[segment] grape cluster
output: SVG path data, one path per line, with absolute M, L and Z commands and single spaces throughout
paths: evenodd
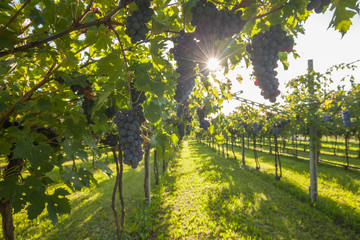
M 119 108 L 115 105 L 113 105 L 105 109 L 105 115 L 110 119 L 112 119 L 115 115 L 118 109 Z
M 315 9 L 316 14 L 317 13 L 319 13 L 323 12 L 325 6 L 328 6 L 331 2 L 331 0 L 310 0 L 310 1 L 306 8 L 307 8 L 308 11 L 310 11 L 314 9 Z
M 149 31 L 149 29 L 146 25 L 146 23 L 150 21 L 153 14 L 154 14 L 154 10 L 150 8 L 150 0 L 135 0 L 135 4 L 138 6 L 138 10 L 132 12 L 131 15 L 126 18 L 126 28 L 125 33 L 131 38 L 131 42 L 134 43 L 141 41 L 146 39 L 146 35 Z
M 105 138 L 101 139 L 100 142 L 101 143 L 105 145 L 107 145 L 113 147 L 117 146 L 118 140 L 118 136 L 114 134 L 110 133 L 109 133 L 105 135 Z
M 273 133 L 276 137 L 279 137 L 280 134 L 285 127 L 286 125 L 290 123 L 290 120 L 284 120 L 279 123 L 276 123 L 274 124 Z
M 209 56 L 215 56 L 215 41 L 224 39 L 240 32 L 246 23 L 241 18 L 242 14 L 241 10 L 235 13 L 226 9 L 218 10 L 214 4 L 205 0 L 200 0 L 191 10 L 193 17 L 191 24 L 196 27 L 195 31 L 191 33 L 180 32 L 180 36 L 175 41 L 175 47 L 170 51 L 174 53 L 174 58 L 177 64 L 177 68 L 176 70 L 180 75 L 177 80 L 177 86 L 174 99 L 178 102 L 181 103 L 187 100 L 195 85 L 196 72 L 195 69 L 198 66 L 199 71 L 205 76 L 209 75 L 209 70 L 206 63 Z M 227 59 L 223 59 L 223 64 Z
M 225 8 L 219 11 L 216 6 L 212 2 L 208 2 L 205 0 L 200 0 L 191 10 L 193 17 L 191 24 L 196 27 L 195 32 L 196 37 L 205 47 L 205 42 L 207 46 L 211 46 L 218 40 L 222 41 L 226 38 L 231 37 L 235 34 L 240 32 L 243 28 L 246 22 L 241 19 L 242 11 L 238 11 L 235 13 Z
M 34 126 L 32 126 L 31 129 L 31 131 L 43 134 L 45 136 L 46 136 L 49 141 L 47 142 L 50 146 L 55 148 L 60 146 L 60 144 L 56 138 L 59 136 L 53 129 L 48 127 L 49 128 Z
M 188 111 L 189 107 L 188 109 L 189 105 L 189 101 L 185 101 L 184 103 L 180 103 L 177 108 L 177 117 L 180 118 L 182 117 L 184 112 Z
M 179 136 L 179 140 L 182 140 L 185 134 L 185 130 L 184 125 L 185 124 L 181 123 L 177 125 L 178 132 Z
M 85 98 L 84 99 L 82 103 L 82 108 L 84 112 L 84 114 L 89 125 L 90 124 L 94 124 L 94 122 L 91 118 L 91 110 L 94 105 L 95 105 L 95 101 L 93 99 L 89 99 Z
M 88 79 L 81 78 L 81 76 L 71 76 L 74 77 L 79 77 L 80 80 L 82 80 L 82 84 L 75 84 L 70 86 L 70 88 L 74 93 L 74 94 L 78 96 L 83 97 L 82 108 L 86 117 L 88 124 L 94 124 L 93 120 L 91 120 L 91 110 L 94 105 L 93 94 L 92 83 L 87 80 Z M 54 80 L 61 84 L 65 83 L 65 81 L 61 76 L 57 75 L 54 75 Z
M 199 119 L 200 127 L 200 128 L 204 129 L 206 132 L 207 130 L 210 126 L 210 124 L 208 120 L 205 120 L 205 106 L 201 107 L 198 107 L 197 110 L 197 114 Z
M 259 133 L 261 131 L 262 127 L 262 125 L 255 122 L 253 124 L 253 131 L 257 133 Z
M 142 144 L 144 140 L 141 136 L 142 131 L 140 130 L 141 125 L 145 120 L 142 106 L 138 105 L 130 110 L 126 109 L 122 109 L 122 111 L 116 113 L 116 116 L 113 120 L 117 127 L 119 134 L 119 144 L 121 145 L 121 149 L 124 153 L 124 163 L 131 166 L 132 168 L 136 168 L 139 162 L 142 160 L 143 156 Z
M 197 46 L 194 37 L 192 33 L 185 33 L 182 31 L 180 35 L 177 39 L 177 43 L 174 47 L 174 58 L 177 64 L 176 72 L 181 75 L 177 78 L 177 86 L 174 98 L 177 102 L 182 103 L 186 101 L 191 93 L 195 85 L 196 71 L 195 73 L 196 61 L 195 63 L 196 56 L 195 52 L 197 52 Z
M 252 43 L 246 46 L 246 50 L 251 54 L 250 59 L 252 62 L 254 69 L 254 74 L 256 78 L 255 85 L 262 89 L 261 94 L 265 99 L 269 99 L 269 101 L 273 103 L 276 102 L 276 97 L 281 93 L 278 89 L 279 83 L 278 79 L 276 78 L 277 72 L 273 70 L 278 66 L 277 62 L 279 59 L 278 53 L 281 51 L 284 52 L 291 52 L 293 48 L 294 41 L 291 36 L 286 36 L 286 32 L 282 29 L 281 25 L 270 26 L 270 30 L 263 33 L 262 32 L 255 35 L 252 39 Z
M 133 104 L 135 106 L 143 103 L 146 99 L 145 93 L 142 91 L 140 91 L 136 90 L 135 85 L 134 87 L 135 83 L 133 81 L 130 86 L 131 86 L 131 101 Z
M 247 137 L 250 137 L 251 135 L 251 130 L 244 121 L 243 123 L 242 121 L 242 126 L 243 126 L 247 134 Z
M 341 111 L 343 123 L 344 128 L 345 127 L 350 127 L 351 125 L 351 115 L 349 111 L 347 110 L 343 110 Z
M 185 133 L 186 131 L 186 135 L 190 135 L 191 131 L 191 125 L 189 124 L 187 124 L 186 129 Z
M 82 96 L 87 95 L 93 91 L 91 86 L 93 84 L 86 79 L 80 79 L 82 78 L 77 76 L 71 76 L 73 77 L 77 77 L 81 80 L 82 80 L 82 84 L 75 84 L 70 86 L 70 89 L 78 96 Z M 61 84 L 65 83 L 65 80 L 60 76 L 55 74 L 54 76 L 54 80 L 59 83 Z
M 334 122 L 334 121 L 331 115 L 323 115 L 323 120 L 325 121 Z
M 207 120 L 204 119 L 200 120 L 200 128 L 204 129 L 206 132 L 207 130 L 210 126 L 210 122 Z

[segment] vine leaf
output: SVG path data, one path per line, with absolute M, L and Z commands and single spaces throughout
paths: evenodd
M 67 167 L 64 168 L 66 169 L 62 171 L 61 174 L 62 177 L 67 186 L 73 191 L 80 190 L 84 187 L 89 187 L 91 182 L 95 183 L 96 184 L 97 182 L 92 173 L 88 171 L 82 167 L 80 167 L 78 172 L 75 172 L 71 170 Z
M 147 119 L 152 123 L 156 123 L 161 119 L 162 113 L 161 107 L 158 102 L 152 99 L 149 103 L 149 104 L 144 105 L 144 107 L 145 111 L 144 111 L 146 119 Z
M 168 30 L 172 28 L 172 27 L 161 22 L 156 18 L 153 15 L 152 20 L 152 34 L 159 34 L 165 31 L 166 30 Z
M 71 208 L 70 206 L 69 199 L 68 199 L 64 197 L 70 193 L 63 188 L 57 188 L 53 194 L 54 195 L 49 195 L 47 198 L 47 205 L 48 215 L 51 220 L 53 225 L 55 225 L 58 221 L 58 216 L 56 215 L 61 215 L 66 213 L 70 213 Z
M 46 200 L 46 196 L 43 191 L 32 191 L 32 192 L 26 194 L 26 200 L 30 202 L 30 203 L 27 208 L 27 211 L 29 219 L 34 219 L 39 215 L 41 214 L 45 207 Z
M 26 159 L 30 161 L 32 167 L 36 169 L 44 163 L 44 160 L 47 160 L 52 154 L 52 150 L 50 146 L 44 143 L 39 143 L 38 145 L 34 145 L 34 138 L 31 133 L 26 132 L 28 133 L 24 133 L 21 137 L 20 135 L 16 143 L 14 151 L 13 159 L 21 158 Z
M 359 13 L 359 9 L 357 5 L 357 0 L 343 0 L 341 1 L 337 1 L 332 5 L 331 10 L 335 10 L 333 16 L 329 25 L 329 29 L 331 27 L 335 27 L 335 29 L 339 31 L 342 35 L 343 37 L 350 27 L 352 23 L 350 19 L 356 14 L 355 9 Z M 350 10 L 350 9 L 354 9 L 354 10 Z

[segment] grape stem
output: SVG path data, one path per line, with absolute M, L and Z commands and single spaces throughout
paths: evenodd
M 130 75 L 128 67 L 128 64 L 125 52 L 123 47 L 122 42 L 119 35 L 113 26 L 114 25 L 108 24 L 109 28 L 113 31 L 116 36 L 116 37 L 119 42 L 119 43 L 124 60 L 124 61 L 126 72 L 128 83 L 128 88 L 130 99 L 131 100 L 131 87 Z M 132 101 L 131 101 L 130 102 L 130 109 L 132 109 Z
M 3 33 L 8 27 L 11 23 L 15 21 L 17 17 L 26 6 L 27 5 L 29 4 L 31 0 L 26 0 L 22 6 L 20 8 L 9 20 L 0 31 L 0 35 L 4 34 Z
M 284 4 L 266 13 L 258 15 L 258 16 L 253 17 L 246 20 L 244 21 L 247 22 L 252 21 L 257 19 L 262 18 L 273 13 L 278 11 L 284 7 L 286 5 Z
M 244 0 L 239 4 L 234 6 L 231 11 L 235 11 L 241 8 L 244 8 L 247 4 L 249 1 L 250 0 Z
M 0 128 L 2 127 L 5 122 L 15 110 L 16 105 L 30 99 L 33 93 L 42 86 L 51 80 L 50 77 L 54 70 L 55 72 L 61 65 L 60 63 L 57 67 L 56 64 L 58 63 L 54 62 L 50 67 L 46 74 L 45 73 L 44 79 L 37 84 L 33 87 L 26 93 L 17 101 L 11 106 L 9 110 L 4 113 L 5 114 L 0 115 Z
M 90 0 L 90 1 L 86 9 L 82 15 L 76 20 L 73 23 L 73 25 L 75 25 L 82 21 L 87 15 L 87 14 L 91 12 L 91 10 L 94 0 Z
M 1 57 L 18 52 L 27 50 L 28 49 L 37 47 L 41 45 L 59 38 L 68 34 L 74 31 L 79 30 L 85 29 L 94 26 L 98 26 L 102 24 L 110 24 L 115 23 L 110 19 L 115 15 L 123 8 L 127 6 L 127 4 L 133 1 L 121 1 L 119 5 L 110 12 L 104 17 L 90 22 L 82 23 L 81 23 L 77 20 L 70 26 L 64 30 L 60 32 L 41 40 L 37 41 L 29 42 L 29 43 L 15 48 L 11 50 L 7 50 L 3 51 L 0 52 L 0 57 Z M 0 35 L 4 30 L 5 32 L 5 26 L 0 30 Z M 12 17 L 14 18 L 16 14 Z M 11 20 L 10 18 L 9 25 Z

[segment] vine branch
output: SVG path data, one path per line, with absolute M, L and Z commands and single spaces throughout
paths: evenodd
M 10 109 L 0 116 L 0 128 L 2 127 L 5 122 L 10 116 L 14 111 L 17 104 L 21 103 L 31 98 L 32 94 L 38 89 L 45 84 L 51 80 L 50 77 L 50 76 L 54 70 L 58 69 L 61 65 L 60 63 L 56 68 L 56 62 L 54 62 L 50 67 L 46 74 L 45 73 L 44 79 L 37 84 L 33 87 L 26 93 L 17 101 L 10 107 Z
M 90 2 L 87 7 L 83 14 L 74 22 L 75 25 L 82 21 L 86 16 L 90 11 L 91 13 L 91 8 L 93 4 L 94 0 L 90 0 Z
M 234 6 L 231 10 L 231 11 L 235 11 L 241 8 L 244 8 L 247 4 L 249 1 L 250 0 L 244 0 L 242 1 L 238 4 Z
M 273 13 L 278 11 L 282 9 L 285 5 L 285 4 L 282 5 L 266 13 L 258 15 L 259 16 L 255 16 L 244 21 L 248 22 L 251 21 L 261 18 L 262 18 Z
M 26 6 L 27 5 L 29 4 L 31 0 L 26 0 L 22 6 L 20 8 L 9 20 L 0 31 L 0 35 L 4 34 L 3 33 L 8 27 L 11 23 L 15 21 L 17 17 L 20 13 Z
M 128 82 L 128 86 L 130 99 L 131 100 L 131 85 L 130 76 L 128 68 L 128 64 L 124 48 L 123 47 L 122 42 L 119 35 L 116 31 L 114 27 L 111 25 L 109 25 L 109 28 L 113 31 L 117 38 L 119 42 L 119 43 L 122 53 L 124 59 L 124 63 L 127 75 Z M 132 108 L 132 100 L 131 102 L 130 100 L 131 106 Z
M 119 5 L 114 10 L 109 13 L 104 17 L 90 22 L 84 23 L 83 24 L 78 22 L 77 21 L 69 27 L 63 31 L 62 31 L 42 40 L 36 41 L 34 41 L 19 47 L 17 47 L 12 50 L 1 51 L 0 53 L 0 57 L 1 57 L 14 53 L 27 50 L 28 49 L 33 48 L 48 42 L 52 41 L 70 33 L 74 31 L 83 29 L 88 28 L 93 26 L 97 26 L 102 24 L 106 24 L 111 21 L 112 16 L 113 16 L 118 13 L 121 9 L 125 7 L 128 2 L 125 2 L 121 1 Z

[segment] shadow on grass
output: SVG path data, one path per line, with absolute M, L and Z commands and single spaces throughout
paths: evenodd
M 208 146 L 200 145 L 196 143 L 188 143 L 192 150 L 200 155 L 207 155 L 208 159 L 199 170 L 200 174 L 205 174 L 210 181 L 218 181 L 225 182 L 229 185 L 228 189 L 221 190 L 216 196 L 209 197 L 208 212 L 216 219 L 220 221 L 222 216 L 228 216 L 224 223 L 236 226 L 235 229 L 241 233 L 245 232 L 257 236 L 267 236 L 278 239 L 283 238 L 287 239 L 300 236 L 304 239 L 310 238 L 333 239 L 354 239 L 360 232 L 359 224 L 360 222 L 360 216 L 350 212 L 349 206 L 343 205 L 341 210 L 338 206 L 341 204 L 328 198 L 323 198 L 320 202 L 315 204 L 315 209 L 308 201 L 308 194 L 290 182 L 278 181 L 274 180 L 274 175 L 257 171 L 249 168 L 240 169 L 239 164 L 232 159 L 228 159 L 221 157 L 212 151 Z M 244 203 L 239 207 L 225 207 L 229 205 L 228 200 L 240 194 Z M 207 174 L 210 170 L 214 170 L 217 174 Z M 245 220 L 246 226 L 238 225 Z M 246 214 L 248 208 L 253 209 Z M 281 213 L 281 217 L 277 216 Z
M 326 163 L 318 162 L 318 176 L 327 181 L 335 182 L 343 189 L 350 191 L 354 194 L 358 194 L 360 186 L 359 184 L 360 178 L 360 171 L 351 169 L 345 170 L 344 168 L 333 165 L 330 165 Z M 309 173 L 309 164 L 308 160 L 301 159 L 294 156 L 280 156 L 283 170 L 290 170 L 299 174 L 303 174 L 305 172 Z M 274 165 L 274 155 L 269 153 L 263 152 L 258 152 L 258 156 L 261 161 L 262 162 Z M 253 158 L 253 150 L 246 149 L 246 159 Z M 237 146 L 233 148 L 237 153 L 241 152 L 241 147 Z
M 169 203 L 171 204 L 164 205 L 164 203 L 161 198 L 157 211 L 153 217 L 153 227 L 149 235 L 149 239 L 164 239 L 163 235 L 169 231 L 168 229 L 172 226 L 171 220 L 171 212 L 175 206 L 175 202 Z M 179 177 L 175 174 L 169 174 L 166 180 L 166 182 L 164 186 L 164 193 L 160 195 L 162 196 L 160 197 L 165 197 L 168 195 L 173 196 L 176 191 L 176 184 L 175 184 L 178 178 Z M 176 164 L 172 167 L 176 168 Z
M 17 234 L 16 239 L 54 239 L 58 240 L 69 239 L 94 239 L 111 240 L 116 239 L 116 231 L 113 212 L 111 208 L 111 197 L 115 181 L 114 177 L 110 178 L 100 175 L 102 174 L 99 170 L 97 173 L 101 180 L 97 186 L 94 185 L 89 188 L 85 188 L 81 191 L 75 192 L 70 194 L 71 213 L 60 217 L 59 221 L 54 227 L 45 214 L 34 220 L 28 220 L 25 213 L 19 213 L 22 214 L 14 219 L 18 218 L 15 233 Z M 124 196 L 126 213 L 125 230 L 122 234 L 123 239 L 143 239 L 150 231 L 151 226 L 150 216 L 153 212 L 153 208 L 148 206 L 144 201 L 144 192 L 143 188 L 144 178 L 144 164 L 142 160 L 137 169 L 125 168 L 123 178 L 123 192 Z M 116 200 L 116 207 L 120 215 L 120 202 L 117 193 Z M 151 169 L 153 169 L 153 162 L 151 162 Z M 114 163 L 111 168 L 114 170 Z M 155 182 L 152 175 L 152 182 Z M 87 162 L 85 165 L 89 167 Z

